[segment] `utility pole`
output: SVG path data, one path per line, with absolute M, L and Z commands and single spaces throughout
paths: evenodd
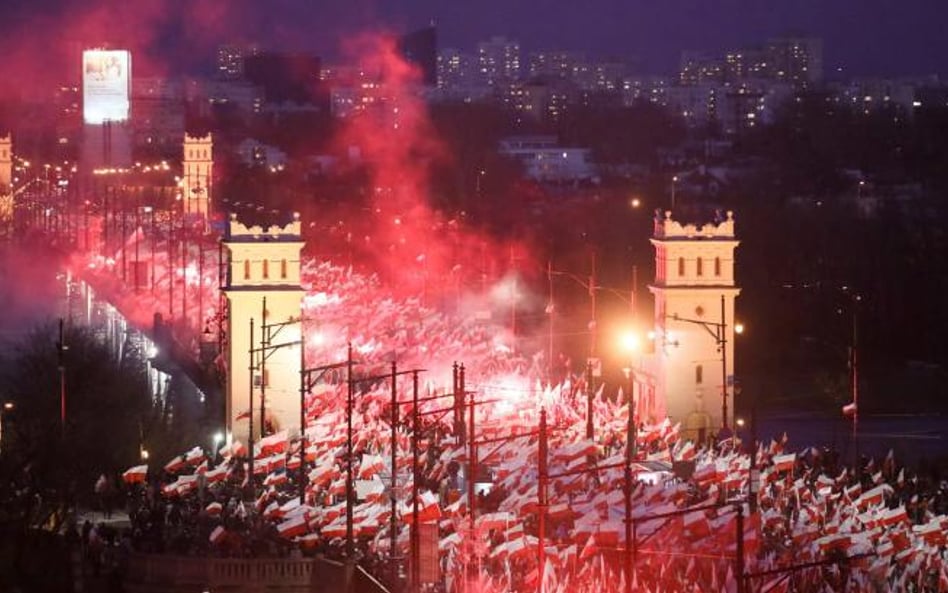
M 252 501 L 255 497 L 254 476 L 254 447 L 253 408 L 254 376 L 256 369 L 254 361 L 254 319 L 251 317 L 249 321 L 249 361 L 248 368 L 249 386 L 248 395 L 249 399 L 248 404 L 248 453 L 249 459 L 247 480 L 249 493 L 248 500 Z
M 538 472 L 539 476 L 538 493 L 538 572 L 537 589 L 538 593 L 544 593 L 545 551 L 545 540 L 546 518 L 548 503 L 547 491 L 548 485 L 548 446 L 547 421 L 545 408 L 541 408 L 540 415 L 538 450 Z
M 306 447 L 305 436 L 305 419 L 306 415 L 305 406 L 305 397 L 307 390 L 305 352 L 305 339 L 303 339 L 303 328 L 301 319 L 300 362 L 300 415 L 299 413 L 300 427 L 299 476 L 299 505 L 305 504 L 305 490 L 306 486 L 305 473 L 305 451 Z
M 261 438 L 267 436 L 265 415 L 266 409 L 266 394 L 267 374 L 266 365 L 267 351 L 269 344 L 269 329 L 267 321 L 268 311 L 267 313 L 266 296 L 262 297 L 262 306 L 261 313 L 262 317 L 261 340 L 260 378 L 260 428 Z
M 851 359 L 851 385 L 853 408 L 852 438 L 853 444 L 853 467 L 860 472 L 859 455 L 858 421 L 859 416 L 858 397 L 859 393 L 858 364 L 858 312 L 857 305 L 859 297 L 854 295 L 852 305 L 852 336 Z
M 547 311 L 549 319 L 548 324 L 549 329 L 548 336 L 548 375 L 550 384 L 552 384 L 554 372 L 554 319 L 555 309 L 553 293 L 553 277 L 552 262 L 548 260 L 547 271 L 548 287 L 549 301 L 548 299 Z
M 721 316 L 721 322 L 718 328 L 718 346 L 721 350 L 722 368 L 722 429 L 728 429 L 728 404 L 727 400 L 728 396 L 727 379 L 726 321 L 725 316 L 725 298 L 722 293 L 720 300 Z
M 458 445 L 465 445 L 465 418 L 464 414 L 465 398 L 464 393 L 460 386 L 459 369 L 459 364 L 455 362 L 452 368 L 453 389 L 454 401 L 454 432 Z
M 629 372 L 629 388 L 627 398 L 628 412 L 626 457 L 624 471 L 625 552 L 625 578 L 626 584 L 625 593 L 632 593 L 633 554 L 632 547 L 633 535 L 632 510 L 631 499 L 632 495 L 633 479 L 632 465 L 637 453 L 637 427 L 635 419 L 634 376 L 634 369 L 630 367 Z
M 736 527 L 737 531 L 736 546 L 736 563 L 737 593 L 745 593 L 745 575 L 744 552 L 744 523 L 743 504 L 739 502 L 736 506 Z
M 410 532 L 410 549 L 411 553 L 410 564 L 410 590 L 416 593 L 420 590 L 420 551 L 419 538 L 420 534 L 418 501 L 420 448 L 419 443 L 420 422 L 419 403 L 418 374 L 416 371 L 413 375 L 412 408 L 412 436 L 411 440 L 412 450 L 412 524 Z
M 66 419 L 66 390 L 65 367 L 65 351 L 69 349 L 64 340 L 64 318 L 59 318 L 59 338 L 56 344 L 58 357 L 58 367 L 60 387 L 61 413 L 61 437 L 65 439 Z
M 391 465 L 390 494 L 391 515 L 390 520 L 390 558 L 395 559 L 397 540 L 397 436 L 397 429 L 399 421 L 399 405 L 397 395 L 397 364 L 394 359 L 391 364 L 391 452 L 390 461 Z
M 597 262 L 594 248 L 591 252 L 591 272 L 588 284 L 588 292 L 590 297 L 591 315 L 589 326 L 590 334 L 590 358 L 593 359 L 597 356 L 597 332 L 598 330 L 596 292 L 599 287 L 597 285 Z
M 594 380 L 592 360 L 588 360 L 586 370 L 586 392 L 587 400 L 586 423 L 586 439 L 592 440 L 594 436 L 593 402 L 594 394 Z
M 354 559 L 353 520 L 354 501 L 353 464 L 353 427 L 352 423 L 354 392 L 353 365 L 353 351 L 351 341 L 347 348 L 347 383 L 346 416 L 347 429 L 346 454 L 347 461 L 346 466 L 346 543 L 345 547 L 347 563 L 351 563 Z

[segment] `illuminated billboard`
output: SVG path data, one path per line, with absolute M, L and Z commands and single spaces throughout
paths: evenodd
M 107 121 L 116 122 L 126 121 L 129 116 L 129 92 L 131 76 L 131 60 L 129 51 L 119 50 L 85 50 L 82 57 L 83 103 L 83 121 L 88 124 L 101 124 Z

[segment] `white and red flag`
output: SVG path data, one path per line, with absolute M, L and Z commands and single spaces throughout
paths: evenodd
M 209 541 L 213 544 L 217 544 L 221 542 L 226 534 L 226 529 L 222 526 L 217 526 L 211 533 L 209 537 Z
M 148 465 L 138 465 L 130 468 L 124 472 L 122 476 L 125 483 L 129 484 L 144 483 L 146 479 L 148 471 Z
M 288 430 L 284 430 L 263 438 L 256 446 L 257 450 L 256 457 L 260 457 L 282 453 L 286 452 L 289 443 Z
M 778 454 L 773 457 L 774 468 L 776 472 L 791 471 L 796 463 L 796 453 L 790 453 L 788 454 Z
M 280 523 L 277 527 L 278 532 L 281 537 L 289 539 L 303 535 L 309 532 L 309 527 L 305 515 L 299 515 Z

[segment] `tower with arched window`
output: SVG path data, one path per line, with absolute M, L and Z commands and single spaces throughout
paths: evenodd
M 7 227 L 13 222 L 14 210 L 14 202 L 12 178 L 12 137 L 8 134 L 0 138 L 0 227 Z
M 195 214 L 207 220 L 210 206 L 212 183 L 213 161 L 213 146 L 212 137 L 209 132 L 206 136 L 200 137 L 185 134 L 183 146 L 183 173 L 181 183 L 181 187 L 185 204 L 185 212 L 189 214 Z
M 735 300 L 740 291 L 735 282 L 735 249 L 739 244 L 735 234 L 733 212 L 718 213 L 712 221 L 701 225 L 681 223 L 673 219 L 670 211 L 657 211 L 651 241 L 655 249 L 655 278 L 648 288 L 654 297 L 655 351 L 650 369 L 654 376 L 658 403 L 664 402 L 665 412 L 673 422 L 680 422 L 684 436 L 695 439 L 708 438 L 724 426 L 732 426 L 733 413 L 734 323 Z
M 226 328 L 227 336 L 225 352 L 227 365 L 225 419 L 227 432 L 246 444 L 249 429 L 248 414 L 253 413 L 254 439 L 260 438 L 261 400 L 267 424 L 276 430 L 285 428 L 298 429 L 300 414 L 299 388 L 301 361 L 299 341 L 301 334 L 300 322 L 303 291 L 300 282 L 300 255 L 304 244 L 298 215 L 286 226 L 272 226 L 267 229 L 257 226 L 246 227 L 232 214 L 223 241 L 226 263 L 226 278 L 222 289 L 227 300 Z M 253 394 L 253 405 L 251 410 L 251 390 Z

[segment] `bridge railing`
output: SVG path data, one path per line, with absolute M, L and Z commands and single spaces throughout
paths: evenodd
M 143 592 L 160 591 L 165 592 L 186 591 L 223 590 L 236 592 L 261 590 L 263 586 L 270 592 L 294 592 L 309 591 L 313 581 L 317 560 L 312 558 L 261 559 L 199 558 L 152 554 L 132 554 L 129 559 L 128 570 L 125 581 L 127 590 L 131 592 Z

